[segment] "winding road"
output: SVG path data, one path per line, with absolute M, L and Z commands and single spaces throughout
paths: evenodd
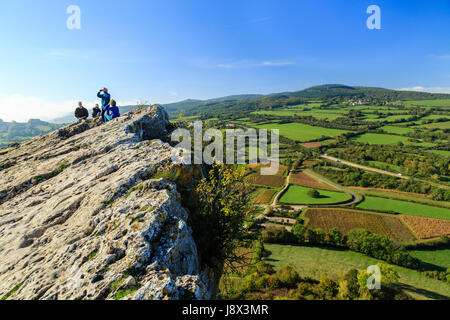
M 353 191 L 345 188 L 325 178 L 310 170 L 306 169 L 304 172 L 312 176 L 318 180 L 322 182 L 331 186 L 336 189 L 344 192 L 348 194 L 352 197 L 351 201 L 344 204 L 340 204 L 339 206 L 343 205 L 347 206 L 359 203 L 362 199 L 360 195 Z M 333 205 L 324 205 L 322 206 L 333 207 Z
M 360 195 L 353 191 L 345 188 L 325 178 L 310 170 L 306 169 L 307 170 L 302 171 L 323 183 L 324 183 L 338 190 L 345 192 L 351 196 L 351 200 L 347 202 L 339 204 L 319 204 L 313 206 L 315 207 L 333 207 L 350 206 L 358 203 L 362 200 Z M 283 189 L 278 192 L 273 201 L 270 205 L 264 206 L 259 205 L 259 207 L 265 207 L 264 212 L 256 220 L 272 220 L 267 215 L 271 209 L 275 208 L 279 205 L 279 201 L 282 195 L 286 192 L 290 185 L 291 175 L 292 177 L 292 171 L 290 171 L 286 178 L 286 181 Z M 288 205 L 295 210 L 300 210 L 308 207 L 308 205 Z

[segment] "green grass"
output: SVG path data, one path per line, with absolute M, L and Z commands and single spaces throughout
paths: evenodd
M 405 144 L 411 145 L 423 147 L 434 147 L 435 145 L 434 143 L 426 142 L 416 142 L 410 143 L 412 142 L 408 142 Z
M 23 282 L 22 282 L 17 285 L 10 291 L 0 299 L 1 300 L 6 300 L 21 288 L 23 284 Z
M 273 264 L 277 269 L 290 264 L 294 266 L 302 277 L 309 277 L 317 279 L 321 278 L 322 274 L 326 274 L 330 277 L 338 279 L 351 269 L 355 269 L 362 270 L 381 261 L 355 252 L 322 248 L 294 246 L 270 244 L 265 244 L 265 249 L 272 253 L 267 259 L 269 263 Z M 450 286 L 442 281 L 431 279 L 417 271 L 395 266 L 395 268 L 399 274 L 401 283 L 408 286 L 407 293 L 417 299 L 450 299 Z
M 410 115 L 391 115 L 393 116 L 388 116 L 384 118 L 378 118 L 368 119 L 365 121 L 372 121 L 389 122 L 398 122 L 398 121 L 403 119 L 408 120 L 410 120 L 412 116 Z
M 397 200 L 402 200 L 412 202 L 419 203 L 432 206 L 442 207 L 446 207 L 450 209 L 450 202 L 440 201 L 433 200 L 428 198 L 411 195 L 396 193 L 378 191 L 366 190 L 359 190 L 356 192 L 369 196 L 379 197 L 392 199 Z
M 368 161 L 370 167 L 373 167 L 389 171 L 396 172 L 402 172 L 404 171 L 404 167 L 399 166 L 384 162 L 376 161 Z
M 450 107 L 450 99 L 437 99 L 435 100 L 427 100 L 407 101 L 399 101 L 394 103 L 397 104 L 402 104 L 406 106 L 407 107 L 419 106 L 430 107 L 436 106 L 441 107 Z
M 114 300 L 119 300 L 137 291 L 137 289 L 129 289 L 127 290 L 119 290 L 113 295 Z
M 289 123 L 285 124 L 271 123 L 272 124 L 256 125 L 255 128 L 261 129 L 276 129 L 280 130 L 280 135 L 290 139 L 294 141 L 306 142 L 315 140 L 324 136 L 334 137 L 339 136 L 344 133 L 349 131 L 344 130 L 332 129 L 317 127 L 299 123 Z
M 404 143 L 405 144 L 408 142 L 408 138 L 400 136 L 391 135 L 383 134 L 378 134 L 366 133 L 353 138 L 351 140 L 358 142 L 364 143 L 375 144 L 394 145 L 400 142 Z
M 373 197 L 366 197 L 364 201 L 357 206 L 359 209 L 374 210 L 383 211 L 390 212 L 388 211 L 404 214 L 417 216 L 421 216 L 430 218 L 445 219 L 450 220 L 450 210 L 445 208 L 436 207 L 420 204 L 398 200 L 389 199 Z
M 450 248 L 436 248 L 438 249 L 416 250 L 409 251 L 412 256 L 417 258 L 426 264 L 425 267 L 428 269 L 433 269 L 439 271 L 444 271 L 450 268 Z
M 380 128 L 381 129 L 386 132 L 390 133 L 399 134 L 403 135 L 409 133 L 414 132 L 414 130 L 410 128 L 394 126 L 385 126 Z
M 436 129 L 450 129 L 450 121 L 445 121 L 447 122 L 434 122 L 432 123 L 419 125 L 418 128 Z
M 94 251 L 90 253 L 87 257 L 88 261 L 89 260 L 93 259 L 97 254 L 97 251 Z
M 428 151 L 436 154 L 441 155 L 448 157 L 450 157 L 450 151 L 442 150 L 428 150 Z
M 413 145 L 417 146 L 430 147 L 435 145 L 433 143 L 423 142 L 412 142 L 408 141 L 409 138 L 402 136 L 393 135 L 385 134 L 380 134 L 367 133 L 351 138 L 351 140 L 356 142 L 372 144 L 387 145 L 395 145 L 401 142 L 406 145 Z
M 111 199 L 111 200 L 104 202 L 104 206 L 107 207 L 109 207 L 113 205 L 115 201 L 115 199 Z
M 313 198 L 308 195 L 307 192 L 313 189 L 305 187 L 295 185 L 291 185 L 281 198 L 280 202 L 288 204 L 329 204 L 341 202 L 351 199 L 349 195 L 345 193 L 332 191 L 318 190 L 320 194 L 320 198 Z
M 316 110 L 304 111 L 301 109 L 279 109 L 281 110 L 258 111 L 253 113 L 256 114 L 283 116 L 290 117 L 295 115 L 304 117 L 311 116 L 317 119 L 326 119 L 333 120 L 343 116 L 344 112 L 340 112 L 336 110 Z

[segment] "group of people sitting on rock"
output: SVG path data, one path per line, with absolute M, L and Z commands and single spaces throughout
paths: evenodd
M 97 97 L 101 99 L 102 108 L 101 109 L 97 103 L 93 109 L 92 117 L 95 119 L 101 117 L 102 122 L 107 122 L 113 119 L 120 117 L 120 112 L 115 100 L 111 99 L 111 95 L 108 92 L 108 88 L 104 88 L 99 90 Z M 77 107 L 75 111 L 75 116 L 79 121 L 83 121 L 88 119 L 89 113 L 87 109 L 83 106 L 82 102 L 79 102 Z

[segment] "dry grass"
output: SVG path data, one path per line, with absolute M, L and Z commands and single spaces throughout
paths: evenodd
M 313 166 L 318 163 L 317 162 L 316 160 L 305 160 L 304 162 L 303 160 L 303 165 L 308 166 Z
M 263 176 L 257 173 L 249 177 L 247 181 L 252 184 L 258 185 L 265 186 L 275 187 L 278 188 L 283 186 L 286 179 L 280 176 Z
M 278 188 L 284 186 L 285 182 L 285 178 L 283 176 L 287 168 L 280 164 L 279 169 L 276 175 L 261 175 L 261 170 L 260 172 L 261 167 L 267 167 L 260 164 L 256 165 L 249 165 L 249 167 L 253 172 L 247 179 L 248 182 L 252 184 L 266 186 L 274 187 Z
M 312 149 L 317 148 L 321 146 L 321 143 L 317 142 L 309 142 L 305 143 L 300 143 L 299 145 L 304 147 L 308 149 Z
M 256 198 L 254 199 L 253 203 L 256 204 L 265 204 L 270 203 L 270 202 L 275 194 L 277 193 L 277 191 L 273 189 L 266 189 Z
M 331 191 L 335 190 L 333 188 L 327 185 L 322 183 L 316 179 L 307 174 L 303 172 L 299 173 L 296 173 L 291 176 L 291 180 L 292 184 L 298 185 L 315 189 L 329 190 Z
M 335 228 L 344 234 L 345 234 L 354 229 L 364 229 L 376 234 L 383 235 L 397 241 L 407 242 L 415 239 L 414 235 L 411 232 L 402 222 L 397 216 L 372 213 L 353 210 L 335 209 L 309 209 L 302 215 L 309 220 L 308 221 L 307 226 L 311 228 L 320 228 L 326 231 Z
M 445 220 L 414 216 L 403 215 L 399 217 L 412 231 L 418 239 L 423 240 L 437 238 L 443 235 L 450 235 L 450 220 Z
M 373 188 L 355 187 L 351 186 L 353 187 L 348 187 L 349 189 L 365 191 L 372 191 L 379 192 L 392 193 L 410 196 L 425 198 L 431 198 L 432 196 L 430 195 L 415 193 L 401 191 L 397 190 L 387 189 Z

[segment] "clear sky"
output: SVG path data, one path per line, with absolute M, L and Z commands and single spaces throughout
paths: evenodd
M 298 90 L 309 86 L 330 83 L 375 86 L 390 88 L 414 88 L 429 91 L 450 92 L 450 0 L 419 1 L 409 0 L 284 0 L 178 0 L 108 0 L 0 0 L 0 119 L 23 121 L 32 118 L 51 119 L 71 111 L 79 99 L 90 109 L 96 100 L 97 89 L 107 86 L 115 99 L 123 104 L 144 100 L 154 103 L 165 103 L 191 98 L 203 99 L 242 93 L 269 93 Z M 370 30 L 366 27 L 367 7 L 374 4 L 381 8 L 382 30 Z M 81 10 L 81 30 L 69 30 L 65 24 L 69 16 L 66 12 L 68 5 L 78 5 Z

